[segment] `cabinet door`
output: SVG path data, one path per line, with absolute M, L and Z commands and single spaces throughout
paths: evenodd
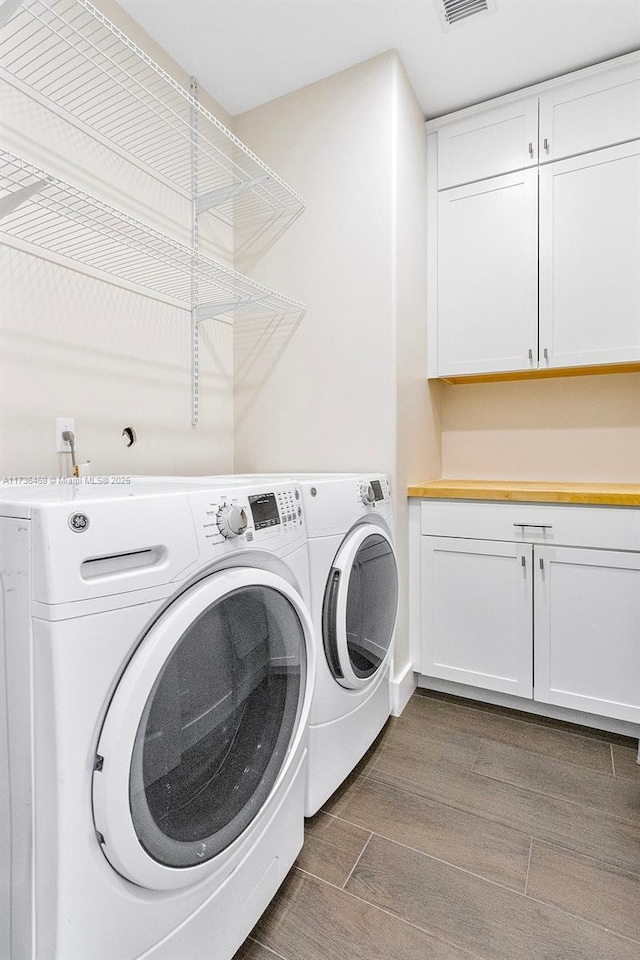
M 613 551 L 550 547 L 535 547 L 535 583 L 534 634 L 535 640 L 534 698 L 539 701 L 632 722 L 640 722 L 640 554 Z
M 532 546 L 511 543 L 426 536 L 422 538 L 422 619 L 421 674 L 524 697 L 532 697 Z
M 603 71 L 568 86 L 562 86 L 557 90 L 540 98 L 540 162 L 557 159 L 628 141 L 640 137 L 640 56 L 634 62 Z
M 442 189 L 532 166 L 537 163 L 538 113 L 537 97 L 529 97 L 497 108 L 480 111 L 458 121 L 442 126 L 438 131 L 438 188 Z
M 540 169 L 540 367 L 578 366 L 636 361 L 640 358 L 640 144 L 636 142 L 548 165 Z
M 528 170 L 439 193 L 438 200 L 437 302 L 438 306 L 438 376 L 448 376 L 503 371 L 536 369 L 537 363 L 537 170 Z

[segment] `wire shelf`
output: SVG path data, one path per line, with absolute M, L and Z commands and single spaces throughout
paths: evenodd
M 112 148 L 196 203 L 199 211 L 210 210 L 227 223 L 243 224 L 294 218 L 304 209 L 303 199 L 180 85 L 87 0 L 5 0 L 0 7 L 0 75 L 36 92 L 49 107 L 105 139 Z M 193 196 L 192 147 L 196 144 L 198 196 Z
M 9 236 L 177 301 L 187 310 L 194 311 L 196 324 L 208 318 L 223 317 L 237 321 L 283 322 L 296 325 L 305 313 L 303 305 L 274 291 L 207 257 L 195 254 L 192 249 L 108 204 L 6 151 L 0 151 L 0 231 Z M 197 280 L 198 302 L 192 303 L 192 277 Z

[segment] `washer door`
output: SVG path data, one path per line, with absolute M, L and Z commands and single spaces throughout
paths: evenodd
M 397 568 L 393 546 L 389 537 L 381 528 L 372 524 L 362 524 L 352 529 L 343 542 L 334 560 L 325 591 L 323 610 L 323 639 L 327 661 L 335 679 L 344 687 L 358 689 L 367 685 L 383 664 L 390 648 L 397 615 L 398 595 Z
M 188 885 L 217 867 L 216 857 L 242 836 L 267 801 L 282 776 L 304 732 L 310 697 L 312 626 L 298 593 L 282 577 L 257 569 L 237 568 L 216 573 L 185 591 L 157 620 L 136 650 L 115 691 L 99 739 L 93 783 L 94 818 L 106 857 L 123 876 L 147 888 L 166 889 Z

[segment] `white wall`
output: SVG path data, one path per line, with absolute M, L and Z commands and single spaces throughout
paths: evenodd
M 440 475 L 438 388 L 427 387 L 425 329 L 426 295 L 426 166 L 424 120 L 397 56 L 392 51 L 235 118 L 237 134 L 300 192 L 308 204 L 304 215 L 259 259 L 235 261 L 238 269 L 251 269 L 257 278 L 306 302 L 307 315 L 262 385 L 236 382 L 236 470 L 384 471 L 390 474 L 395 492 L 401 584 L 401 604 L 397 635 L 396 673 L 408 660 L 406 616 L 407 584 L 406 483 Z
M 443 475 L 447 477 L 558 481 L 640 482 L 640 376 L 636 374 L 616 374 L 543 380 L 444 386 L 442 411 Z
M 306 316 L 262 385 L 239 380 L 236 385 L 235 470 L 395 470 L 394 426 L 395 422 L 391 268 L 392 230 L 391 186 L 393 86 L 394 58 L 388 54 L 307 87 L 236 118 L 236 134 L 299 192 L 308 204 L 304 213 L 258 261 L 236 258 L 236 269 L 251 269 L 255 278 L 306 303 Z
M 193 429 L 190 424 L 190 313 L 168 300 L 140 294 L 124 283 L 97 279 L 95 271 L 82 269 L 40 250 L 9 240 L 0 251 L 1 302 L 0 380 L 2 388 L 1 476 L 68 473 L 69 457 L 54 452 L 54 417 L 75 417 L 79 458 L 93 461 L 93 473 L 187 473 L 229 471 L 233 463 L 233 351 L 231 329 L 227 324 L 207 322 L 201 333 L 201 423 Z M 158 182 L 113 153 L 104 144 L 40 106 L 35 99 L 9 86 L 2 86 L 2 145 L 33 163 L 185 242 L 190 238 L 190 205 Z M 180 82 L 188 86 L 189 78 L 127 17 L 116 3 L 105 0 L 97 5 Z M 233 255 L 233 234 L 210 218 L 201 233 L 207 251 L 231 263 Z M 120 436 L 126 425 L 135 427 L 139 441 L 128 451 Z M 204 94 L 203 100 L 224 123 L 231 118 Z

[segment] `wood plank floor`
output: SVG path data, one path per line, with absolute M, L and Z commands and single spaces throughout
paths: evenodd
M 304 848 L 276 897 L 233 960 L 637 960 L 640 956 L 640 767 L 635 763 L 637 743 L 621 737 L 442 695 L 417 692 L 399 719 L 392 719 L 354 773 L 318 815 L 306 823 Z

